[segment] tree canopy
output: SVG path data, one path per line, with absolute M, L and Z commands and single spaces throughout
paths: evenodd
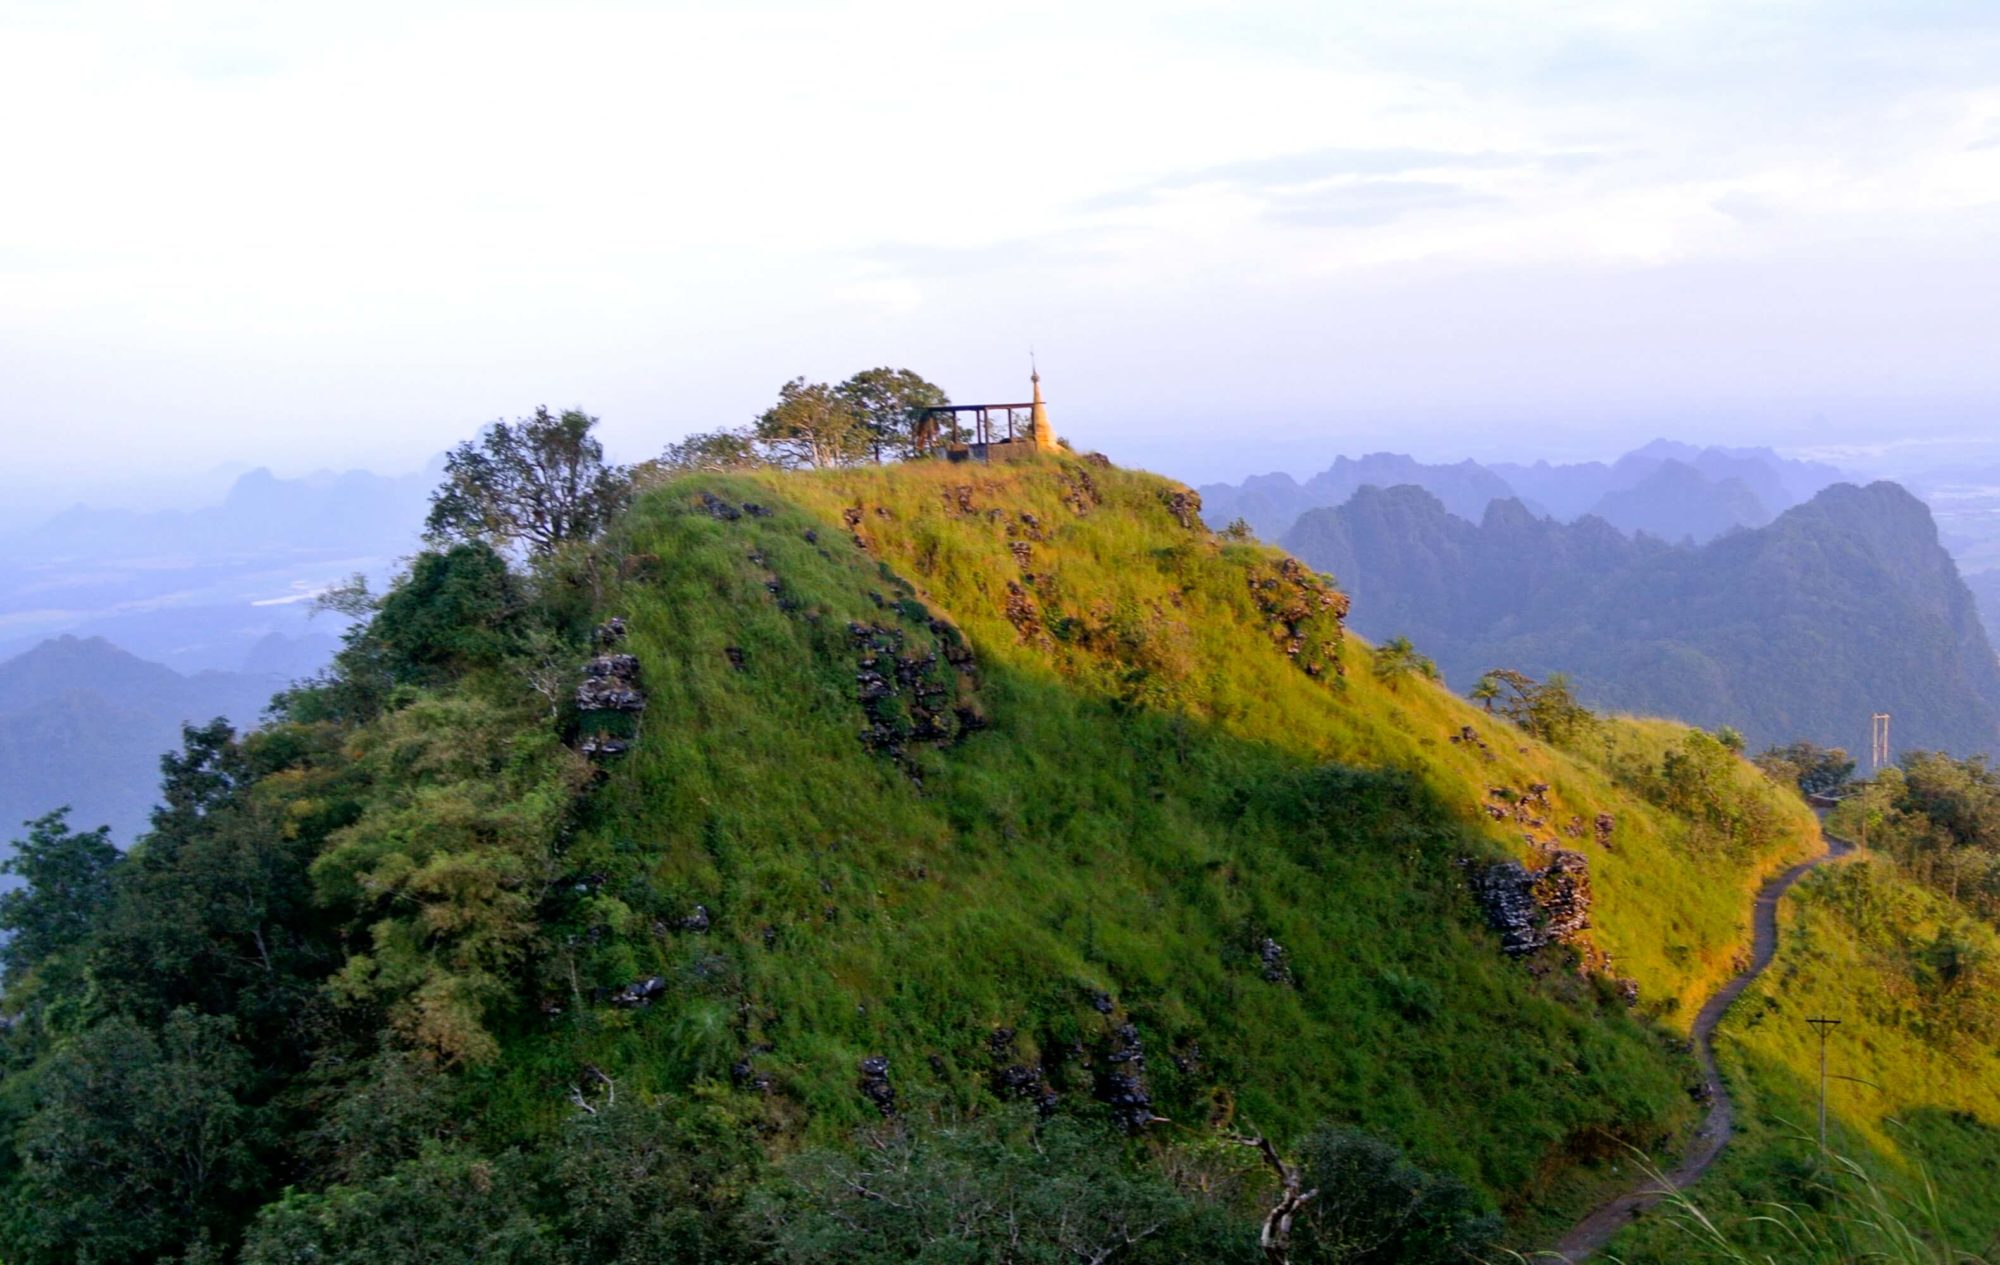
M 437 543 L 480 541 L 498 548 L 524 544 L 531 553 L 546 553 L 567 542 L 591 539 L 629 497 L 629 472 L 605 462 L 602 446 L 590 433 L 599 420 L 575 408 L 553 416 L 546 407 L 538 407 L 533 416 L 510 423 L 496 420 L 477 440 L 461 443 L 446 456 L 446 480 L 434 494 L 426 526 L 427 537 Z
M 950 403 L 946 391 L 910 370 L 878 367 L 857 373 L 835 388 L 835 394 L 861 420 L 876 458 L 921 456 L 933 438 L 925 428 L 924 410 Z
M 27 824 L 28 835 L 15 843 L 13 855 L 0 865 L 0 871 L 24 879 L 24 885 L 0 895 L 0 930 L 9 934 L 0 950 L 0 969 L 10 981 L 38 962 L 81 944 L 111 896 L 111 872 L 119 856 L 104 827 L 82 832 L 69 828 L 66 809 L 59 809 Z
M 868 457 L 871 436 L 862 413 L 833 387 L 797 377 L 780 388 L 778 401 L 757 418 L 755 437 L 777 464 L 789 467 L 822 468 L 852 464 Z

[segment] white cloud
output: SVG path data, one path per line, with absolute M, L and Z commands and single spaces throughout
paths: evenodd
M 1201 357 L 1224 311 L 1256 363 L 1252 405 L 1277 412 L 1331 392 L 1430 408 L 1437 381 L 1475 381 L 1492 347 L 1460 344 L 1329 370 L 1324 352 L 1283 319 L 1316 320 L 1366 293 L 1388 327 L 1423 321 L 1427 303 L 1475 331 L 1509 327 L 1540 296 L 1666 267 L 1686 279 L 1689 314 L 1728 302 L 1731 270 L 1838 269 L 1859 253 L 1871 279 L 1960 250 L 1965 282 L 1992 277 L 1990 210 L 2000 198 L 1997 24 L 1886 6 L 1623 3 L 1201 4 L 362 4 L 326 7 L 136 3 L 19 5 L 0 13 L 0 172 L 0 368 L 33 432 L 11 439 L 26 464 L 207 464 L 219 458 L 412 463 L 494 414 L 580 400 L 605 414 L 612 440 L 640 452 L 689 427 L 742 420 L 783 377 L 907 361 L 963 391 L 1006 374 L 1031 340 L 1068 373 L 1069 398 L 1098 403 L 1104 444 L 1145 420 L 1122 406 L 1164 377 L 1179 399 L 1243 398 Z M 1717 399 L 1784 388 L 1750 363 L 1794 366 L 1790 387 L 1806 395 L 1837 385 L 1774 323 L 1716 358 L 1739 367 L 1687 385 Z M 1638 356 L 1685 315 L 1636 282 L 1628 320 L 1570 332 L 1600 364 Z M 1953 359 L 1965 338 L 1874 384 L 1883 391 L 1994 392 L 1991 357 Z M 1848 284 L 1851 323 L 1837 383 L 1868 386 L 1860 361 L 1883 298 Z M 1576 381 L 1508 378 L 1519 397 L 1575 402 Z M 1655 389 L 1638 373 L 1590 383 L 1602 403 Z

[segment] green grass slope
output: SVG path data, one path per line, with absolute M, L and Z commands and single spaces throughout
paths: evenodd
M 1781 1253 L 1780 1259 L 1851 1259 L 1889 1244 L 1867 1224 L 1893 1217 L 1939 1247 L 1992 1255 L 2000 1233 L 2000 1016 L 1977 967 L 2000 957 L 2000 938 L 1946 900 L 1914 883 L 1887 859 L 1863 854 L 1810 876 L 1781 910 L 1780 954 L 1772 969 L 1733 1008 L 1718 1033 L 1718 1055 L 1738 1105 L 1738 1140 L 1690 1195 L 1743 1249 Z M 1881 1205 L 1862 1199 L 1859 1215 L 1847 1201 L 1858 1183 L 1819 1157 L 1817 1135 L 1819 1043 L 1807 1017 L 1841 1019 L 1828 1045 L 1828 1146 L 1883 1194 Z M 1693 1241 L 1670 1217 L 1655 1215 L 1613 1241 L 1611 1253 L 1634 1263 L 1686 1260 Z M 1849 1240 L 1844 1254 L 1806 1252 L 1772 1215 L 1781 1205 L 1806 1214 L 1831 1213 L 1817 1229 Z M 1939 977 L 1953 960 L 1966 971 L 1962 982 Z M 1934 951 L 1941 937 L 1959 946 L 1949 960 Z
M 478 1093 L 534 1130 L 571 1110 L 552 1089 L 591 1064 L 637 1094 L 730 1093 L 757 1099 L 776 1140 L 835 1137 L 876 1115 L 859 1064 L 879 1056 L 903 1111 L 973 1111 L 1017 1091 L 1093 1112 L 1137 1070 L 1160 1136 L 1226 1122 L 1286 1137 L 1325 1117 L 1387 1131 L 1424 1160 L 1466 1176 L 1530 1227 L 1577 1205 L 1595 1179 L 1579 1163 L 1665 1144 L 1691 1121 L 1690 1066 L 1670 1038 L 1747 948 L 1749 895 L 1762 875 L 1813 848 L 1810 817 L 1741 767 L 1737 792 L 1760 800 L 1782 827 L 1761 856 L 1729 848 L 1626 788 L 1666 757 L 1682 730 L 1654 722 L 1614 722 L 1583 756 L 1551 750 L 1425 681 L 1377 681 L 1364 646 L 1339 634 L 1340 598 L 1275 550 L 1210 535 L 1174 484 L 1065 458 L 985 469 L 926 464 L 820 473 L 690 477 L 650 490 L 613 535 L 600 614 L 624 616 L 649 700 L 632 752 L 610 766 L 564 859 L 584 878 L 552 936 L 575 949 L 542 983 L 545 1005 L 506 1024 L 500 1057 L 467 1074 Z M 1469 895 L 1464 860 L 1530 854 L 1527 836 L 1586 854 L 1595 892 L 1593 944 L 1609 961 L 1596 984 L 1566 969 L 1536 973 L 1504 957 Z M 655 973 L 668 981 L 664 997 L 643 1010 L 605 1005 L 602 992 Z M 1485 811 L 1538 782 L 1550 787 L 1539 827 Z M 1601 812 L 1617 822 L 1608 845 L 1561 829 Z M 1636 1011 L 1617 999 L 1610 975 L 1638 982 Z

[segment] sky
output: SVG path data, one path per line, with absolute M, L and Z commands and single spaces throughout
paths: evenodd
M 1021 399 L 1032 347 L 1059 431 L 1080 446 L 1201 482 L 1387 447 L 1428 457 L 1608 456 L 1657 435 L 1825 453 L 1944 451 L 1985 442 L 2000 386 L 2000 5 L 1938 2 L 1220 3 L 1053 4 L 177 3 L 0 0 L 0 387 L 9 419 L 0 497 L 17 510 L 94 489 L 196 489 L 244 465 L 411 470 L 492 418 L 575 404 L 599 416 L 614 456 L 642 458 L 689 431 L 747 423 L 793 375 L 832 380 L 875 364 L 913 367 L 964 401 Z

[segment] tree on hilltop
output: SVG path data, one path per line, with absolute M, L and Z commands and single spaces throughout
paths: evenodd
M 826 383 L 811 383 L 801 376 L 786 383 L 780 390 L 778 402 L 758 417 L 753 433 L 761 446 L 780 465 L 797 468 L 825 468 L 855 464 L 868 456 L 872 437 L 865 418 L 854 405 Z
M 601 445 L 590 433 L 599 420 L 573 408 L 553 416 L 546 407 L 538 407 L 533 416 L 511 423 L 496 421 L 475 441 L 462 442 L 446 456 L 446 481 L 434 492 L 424 534 L 434 545 L 479 541 L 499 548 L 524 543 L 532 554 L 548 554 L 566 542 L 591 539 L 626 501 L 631 487 L 628 471 L 605 462 Z
M 664 474 L 703 472 L 722 472 L 754 468 L 767 463 L 757 449 L 756 435 L 748 428 L 695 432 L 679 442 L 668 445 L 656 461 L 649 463 L 651 470 Z
M 925 410 L 950 403 L 947 392 L 910 370 L 878 367 L 855 374 L 835 388 L 835 394 L 860 417 L 877 461 L 886 453 L 893 457 L 920 456 L 934 438 L 924 424 Z
M 922 455 L 934 438 L 925 423 L 925 410 L 950 402 L 944 390 L 910 370 L 879 367 L 860 372 L 835 386 L 798 377 L 781 387 L 777 403 L 760 415 L 749 433 L 725 431 L 690 437 L 686 444 L 669 449 L 663 464 L 672 469 L 738 468 L 742 463 L 743 445 L 751 445 L 773 463 L 794 468 L 823 468 Z

